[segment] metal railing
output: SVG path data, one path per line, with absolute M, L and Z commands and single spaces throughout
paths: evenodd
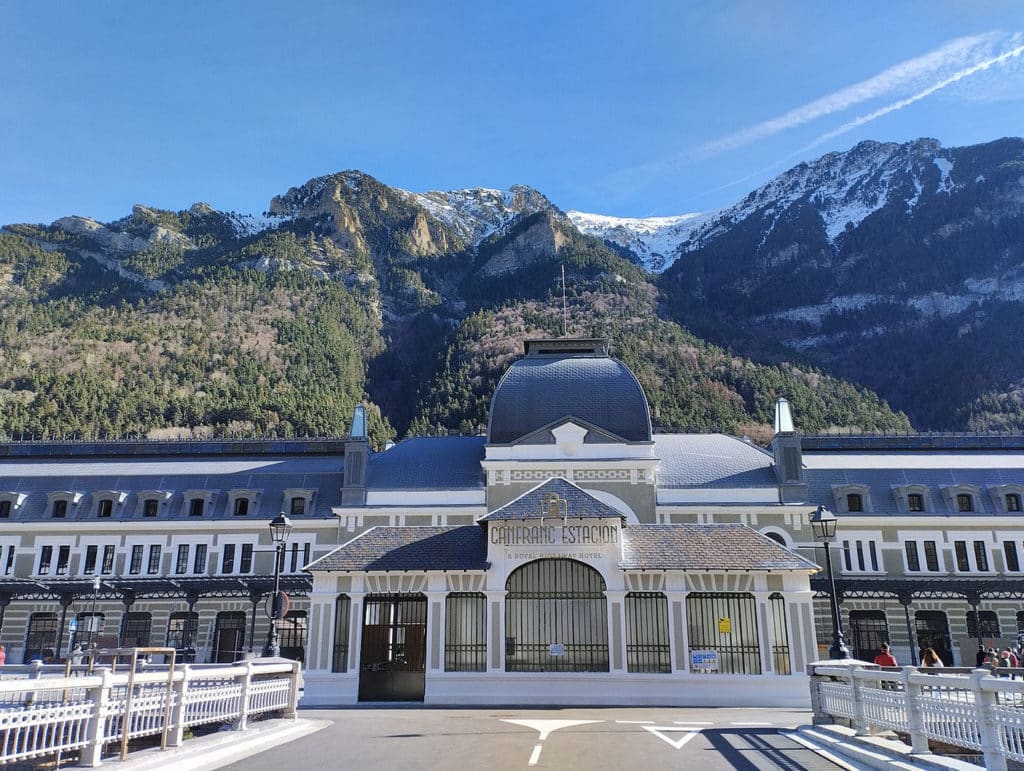
M 812 707 L 816 724 L 833 722 L 849 725 L 860 736 L 881 729 L 904 734 L 909 740 L 913 753 L 929 753 L 929 740 L 981 754 L 989 771 L 1006 771 L 1008 760 L 1024 762 L 1024 680 L 1016 678 L 1023 670 L 952 670 L 920 669 L 908 666 L 898 670 L 881 670 L 872 666 L 850 665 L 811 665 L 809 669 Z
M 207 724 L 231 723 L 236 730 L 244 730 L 250 718 L 275 712 L 294 719 L 299 697 L 300 663 L 278 659 L 271 661 L 249 661 L 228 665 L 147 665 L 116 672 L 116 666 L 101 666 L 90 672 L 87 666 L 46 666 L 4 667 L 0 676 L 0 765 L 52 756 L 65 760 L 76 755 L 80 766 L 99 766 L 108 745 L 117 745 L 123 760 L 132 740 L 160 735 L 162 748 L 181 746 L 187 730 Z

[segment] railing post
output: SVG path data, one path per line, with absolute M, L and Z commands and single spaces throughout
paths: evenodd
M 92 712 L 86 730 L 88 743 L 81 751 L 79 765 L 89 767 L 95 767 L 100 765 L 102 761 L 102 753 L 105 741 L 105 715 L 110 699 L 113 683 L 113 676 L 109 669 L 103 669 L 98 672 L 101 679 L 100 684 L 87 690 L 87 699 L 92 703 Z
M 922 685 L 911 682 L 910 676 L 918 671 L 914 666 L 904 666 L 902 670 L 901 679 L 903 686 L 908 727 L 912 746 L 912 751 L 916 754 L 926 754 L 930 752 L 928 739 L 925 732 L 924 716 L 919 703 L 923 692 Z
M 301 669 L 301 664 L 297 661 L 292 664 L 290 689 L 288 702 L 287 706 L 282 715 L 283 718 L 290 719 L 295 719 L 297 716 L 297 707 L 299 699 L 299 685 Z
M 241 688 L 241 693 L 239 701 L 240 714 L 234 725 L 235 729 L 241 731 L 246 730 L 248 719 L 250 693 L 253 665 L 251 660 L 246 660 L 243 664 L 245 671 L 242 681 Z
M 987 670 L 976 669 L 972 672 L 970 679 L 975 701 L 975 717 L 980 731 L 982 750 L 987 771 L 1007 771 L 1007 760 L 998 742 L 998 730 L 993 717 L 991 707 L 997 703 L 997 696 L 995 691 L 984 688 L 984 682 L 990 674 Z
M 818 725 L 831 723 L 831 716 L 825 713 L 822 704 L 819 687 L 821 682 L 827 678 L 818 674 L 815 665 L 811 663 L 808 667 L 810 694 L 810 699 L 812 715 L 812 725 Z
M 852 667 L 849 672 L 851 683 L 851 689 L 854 711 L 853 726 L 856 736 L 861 736 L 871 734 L 864 714 L 864 707 L 861 695 L 861 684 L 856 675 L 860 671 L 859 667 Z
M 181 667 L 182 677 L 173 685 L 172 694 L 173 704 L 171 714 L 171 730 L 168 735 L 168 746 L 181 746 L 184 740 L 184 734 L 186 714 L 186 708 L 185 704 L 189 681 L 191 674 L 191 668 L 188 664 Z

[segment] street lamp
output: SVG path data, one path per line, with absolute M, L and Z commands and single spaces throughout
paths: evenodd
M 92 600 L 92 608 L 89 620 L 89 627 L 88 646 L 91 650 L 94 646 L 93 637 L 96 623 L 96 615 L 98 592 L 101 585 L 101 581 L 99 575 L 94 575 L 92 582 L 93 595 Z
M 280 647 L 278 641 L 277 626 L 280 614 L 281 604 L 279 600 L 280 590 L 280 570 L 286 542 L 292 529 L 291 521 L 282 511 L 269 524 L 272 540 L 275 546 L 274 555 L 274 585 L 272 599 L 270 624 L 266 643 L 263 652 L 263 657 L 280 657 Z
M 849 650 L 845 645 L 843 638 L 841 617 L 830 556 L 830 545 L 836 534 L 837 518 L 823 506 L 819 505 L 815 513 L 810 519 L 810 523 L 815 539 L 824 544 L 825 557 L 832 617 L 833 631 L 833 640 L 829 652 L 830 659 L 848 659 L 852 658 Z

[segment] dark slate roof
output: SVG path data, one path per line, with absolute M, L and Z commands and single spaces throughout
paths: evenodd
M 25 502 L 12 512 L 10 522 L 53 520 L 48 505 L 48 493 L 63 492 L 81 493 L 80 503 L 68 507 L 66 521 L 95 519 L 94 505 L 97 492 L 112 491 L 128 493 L 124 503 L 116 507 L 110 521 L 142 519 L 139 510 L 140 492 L 163 491 L 172 494 L 152 521 L 190 519 L 183 493 L 192 489 L 216 492 L 212 505 L 207 507 L 202 519 L 235 519 L 228 505 L 228 492 L 235 489 L 258 490 L 260 498 L 247 514 L 248 519 L 271 519 L 285 506 L 284 491 L 290 488 L 315 489 L 314 510 L 305 516 L 327 518 L 332 516 L 331 507 L 341 506 L 340 493 L 344 463 L 344 455 L 247 455 L 133 457 L 129 456 L 0 458 L 0 493 L 26 494 Z
M 806 468 L 804 472 L 809 501 L 822 504 L 833 510 L 836 505 L 832 487 L 852 484 L 868 486 L 871 512 L 840 514 L 844 517 L 870 516 L 882 513 L 897 513 L 898 509 L 892 486 L 921 485 L 927 488 L 924 504 L 926 509 L 919 516 L 932 516 L 936 514 L 955 514 L 959 517 L 998 515 L 1020 517 L 1020 512 L 1007 513 L 1000 511 L 987 488 L 1007 484 L 1024 485 L 1024 468 L 982 466 L 959 468 L 943 467 L 943 459 L 936 455 L 928 460 L 935 466 L 922 468 L 915 464 L 901 465 L 899 456 L 892 457 L 888 467 L 876 468 Z M 942 488 L 962 484 L 980 487 L 977 512 L 967 513 L 950 511 L 942 493 Z M 914 453 L 919 459 L 923 453 Z
M 686 524 L 634 524 L 623 529 L 623 558 L 620 566 L 625 570 L 753 571 L 771 570 L 784 571 L 817 571 L 817 566 L 745 525 L 737 524 L 706 525 Z
M 651 437 L 650 414 L 645 394 L 633 373 L 619 360 L 603 355 L 530 354 L 512 364 L 498 384 L 491 400 L 487 441 L 493 444 L 509 444 L 543 427 L 566 418 L 579 418 L 629 442 L 649 441 Z
M 542 511 L 542 501 L 548 495 L 554 493 L 565 499 L 567 503 L 567 517 L 572 519 L 589 518 L 623 518 L 622 512 L 602 502 L 572 483 L 560 477 L 553 477 L 521 495 L 512 501 L 482 517 L 479 521 L 536 519 L 551 517 Z
M 450 436 L 446 437 L 421 437 L 404 440 L 390 449 L 370 456 L 368 464 L 368 489 L 380 490 L 481 489 L 485 486 L 485 478 L 481 465 L 484 456 L 485 436 Z
M 661 460 L 657 479 L 659 488 L 691 488 L 695 487 L 714 488 L 775 487 L 778 483 L 773 468 L 773 456 L 757 446 L 740 439 L 722 434 L 655 434 L 654 454 Z
M 311 572 L 332 571 L 394 571 L 485 570 L 488 566 L 486 561 L 487 551 L 484 529 L 476 525 L 455 527 L 374 527 L 312 563 L 306 569 Z

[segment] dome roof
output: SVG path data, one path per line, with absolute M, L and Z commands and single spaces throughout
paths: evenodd
M 513 364 L 498 383 L 491 401 L 488 434 L 488 444 L 509 444 L 542 428 L 565 419 L 573 418 L 629 442 L 651 441 L 650 413 L 645 395 L 635 376 L 624 363 L 607 355 L 607 340 L 527 340 L 526 356 Z

